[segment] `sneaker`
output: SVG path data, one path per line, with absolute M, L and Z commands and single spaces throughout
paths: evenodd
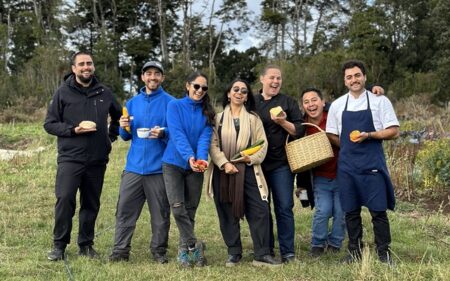
M 282 262 L 282 263 L 286 264 L 291 263 L 295 261 L 295 255 L 291 254 L 289 255 L 283 256 L 281 260 Z
M 333 245 L 328 245 L 327 250 L 327 252 L 332 253 L 338 253 L 340 252 L 340 248 L 332 246 Z
M 88 245 L 90 246 L 80 246 L 78 254 L 80 255 L 78 256 L 83 256 L 94 259 L 97 258 L 99 258 L 99 255 L 92 246 L 93 245 Z
M 129 254 L 128 254 L 113 252 L 108 258 L 110 262 L 128 262 L 129 260 Z
M 178 253 L 177 260 L 179 263 L 181 267 L 186 268 L 190 267 L 190 264 L 188 252 L 187 250 L 182 250 L 180 249 Z
M 263 266 L 270 267 L 274 267 L 281 266 L 281 262 L 275 259 L 269 254 L 256 258 L 255 258 L 252 263 L 253 266 L 257 266 L 259 267 Z
M 205 244 L 201 241 L 199 241 L 195 244 L 195 248 L 191 251 L 192 256 L 191 257 L 191 262 L 200 267 L 208 265 L 207 264 L 207 262 L 204 252 L 206 248 Z
M 312 247 L 310 251 L 310 256 L 315 257 L 319 257 L 324 254 L 324 248 L 320 247 Z
M 56 261 L 63 260 L 64 258 L 65 249 L 62 249 L 54 247 L 48 254 L 47 258 L 51 261 Z
M 165 253 L 155 253 L 154 255 L 153 253 L 153 258 L 156 262 L 160 264 L 164 264 L 168 263 L 168 259 Z
M 238 264 L 240 261 L 242 257 L 242 255 L 240 254 L 236 254 L 234 255 L 228 255 L 228 258 L 225 265 L 227 267 L 232 267 Z

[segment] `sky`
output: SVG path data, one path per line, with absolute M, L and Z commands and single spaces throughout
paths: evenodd
M 236 49 L 242 51 L 249 49 L 251 47 L 258 46 L 259 41 L 254 35 L 254 30 L 253 33 L 246 33 L 241 35 L 241 38 L 245 38 L 245 40 L 241 40 L 238 44 L 234 46 L 230 46 L 230 49 Z M 212 0 L 201 0 L 196 2 L 195 0 L 192 8 L 194 14 L 199 13 L 203 13 L 207 15 L 211 14 L 209 10 L 212 4 Z M 259 16 L 261 12 L 261 7 L 260 5 L 262 0 L 252 0 L 246 1 L 249 10 L 253 12 L 253 17 L 255 18 Z M 215 0 L 215 9 L 217 10 L 220 6 L 222 4 L 222 0 Z M 209 22 L 208 21 L 208 16 L 204 16 L 205 23 Z M 205 4 L 207 4 L 208 9 L 206 12 L 204 9 Z

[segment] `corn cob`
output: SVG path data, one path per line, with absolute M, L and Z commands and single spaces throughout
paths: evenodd
M 257 141 L 252 145 L 250 146 L 238 153 L 234 155 L 231 159 L 231 160 L 235 160 L 241 157 L 242 156 L 248 156 L 252 155 L 258 151 L 260 150 L 264 143 L 264 139 L 263 141 L 262 139 Z
M 129 117 L 129 114 L 127 108 L 124 106 L 122 109 L 122 115 L 126 117 Z M 126 126 L 128 127 L 125 127 L 125 129 L 129 134 L 131 131 L 130 126 Z

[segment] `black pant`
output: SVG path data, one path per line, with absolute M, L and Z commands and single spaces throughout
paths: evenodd
M 100 197 L 102 189 L 106 164 L 98 165 L 89 165 L 71 162 L 64 162 L 58 164 L 55 189 L 55 194 L 57 199 L 55 207 L 54 245 L 55 247 L 64 249 L 70 242 L 70 238 L 72 226 L 72 219 L 74 215 L 76 207 L 76 195 L 79 188 L 80 191 L 79 231 L 78 238 L 78 246 L 85 246 L 93 245 L 95 223 L 100 207 Z
M 369 211 L 372 217 L 372 221 L 374 233 L 376 247 L 379 255 L 384 255 L 389 251 L 389 247 L 391 242 L 390 227 L 389 222 L 386 211 Z M 362 242 L 363 232 L 362 225 L 361 212 L 361 208 L 350 212 L 347 212 L 345 217 L 347 229 L 349 240 L 348 247 L 349 251 L 353 253 L 357 252 L 359 253 L 363 245 Z
M 258 189 L 253 167 L 246 165 L 244 184 L 244 210 L 245 216 L 248 222 L 253 243 L 254 251 L 254 256 L 257 258 L 269 254 L 270 250 L 269 244 L 270 234 L 269 207 L 268 202 L 262 200 Z M 215 166 L 213 180 L 214 196 L 214 200 L 219 219 L 221 232 L 224 240 L 228 248 L 228 254 L 242 254 L 242 248 L 240 232 L 240 220 L 232 215 L 231 203 L 224 203 L 220 202 L 219 179 L 220 181 L 219 169 Z

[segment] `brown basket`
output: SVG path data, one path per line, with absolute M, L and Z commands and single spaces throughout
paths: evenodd
M 285 147 L 289 165 L 292 172 L 297 173 L 319 166 L 333 158 L 334 154 L 329 141 L 326 135 L 326 132 L 316 125 L 309 123 L 302 123 L 302 125 L 308 125 L 316 127 L 320 132 L 310 135 L 301 138 L 288 143 L 289 135 L 286 141 L 286 145 Z

